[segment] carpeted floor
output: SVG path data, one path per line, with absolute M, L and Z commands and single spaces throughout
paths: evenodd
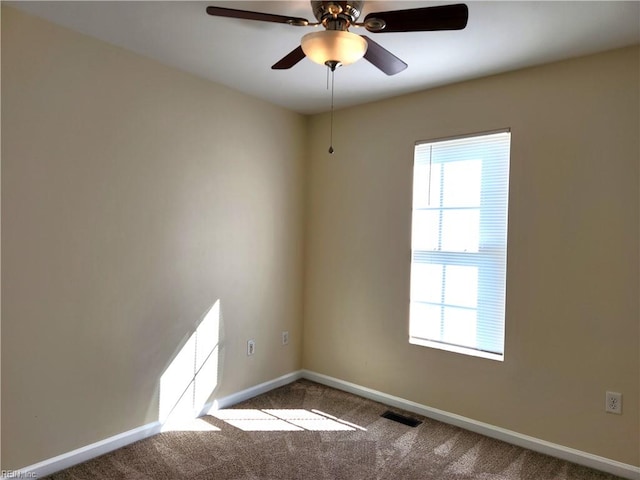
M 48 477 L 52 480 L 100 479 L 145 480 L 211 479 L 216 480 L 315 479 L 472 480 L 613 480 L 619 478 L 504 443 L 439 422 L 395 409 L 389 409 L 423 421 L 415 428 L 381 417 L 388 408 L 381 404 L 305 380 L 300 380 L 196 421 L 193 426 L 206 431 L 178 431 L 162 433 Z

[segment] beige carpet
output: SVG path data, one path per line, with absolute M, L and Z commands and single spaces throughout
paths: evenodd
M 48 477 L 55 480 L 86 479 L 158 480 L 194 479 L 299 479 L 488 480 L 613 480 L 619 478 L 517 447 L 429 419 L 394 409 L 390 409 L 423 421 L 415 429 L 379 416 L 389 408 L 381 404 L 305 380 L 300 380 L 225 410 L 194 423 L 194 427 L 214 430 L 206 431 L 180 431 L 163 433 Z

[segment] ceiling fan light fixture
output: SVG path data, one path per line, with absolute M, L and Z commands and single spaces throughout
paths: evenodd
M 306 56 L 314 62 L 323 65 L 330 63 L 338 63 L 343 65 L 347 65 L 355 62 L 363 57 L 367 50 L 368 44 L 366 40 L 361 36 L 347 31 L 337 30 L 325 30 L 307 34 L 302 37 L 301 44 L 302 49 Z

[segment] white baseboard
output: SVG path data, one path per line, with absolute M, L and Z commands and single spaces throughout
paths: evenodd
M 295 381 L 303 377 L 303 370 L 298 370 L 269 381 L 263 383 L 228 396 L 217 399 L 212 402 L 206 404 L 203 408 L 200 415 L 228 407 L 257 396 Z
M 154 422 L 80 448 L 17 470 L 2 471 L 0 479 L 27 478 L 40 478 L 84 462 L 105 454 L 117 449 L 161 432 L 162 428 L 162 422 Z M 216 400 L 204 406 L 200 415 L 216 410 L 227 407 L 259 395 L 302 378 L 302 371 L 295 371 L 272 380 Z
M 203 407 L 202 414 L 231 406 L 302 378 L 352 393 L 391 406 L 415 413 L 538 452 L 632 480 L 640 480 L 640 468 L 542 440 L 451 413 L 433 408 L 339 379 L 307 370 L 299 370 L 216 400 Z M 162 426 L 161 422 L 154 422 L 117 435 L 21 469 L 12 471 L 3 471 L 0 479 L 23 478 L 39 478 L 73 466 L 161 432 Z
M 306 379 L 367 398 L 384 404 L 398 408 L 446 423 L 515 445 L 571 462 L 632 480 L 640 480 L 640 467 L 638 467 L 542 440 L 441 410 L 433 408 L 339 379 L 307 370 L 302 370 L 302 378 Z
M 20 469 L 3 471 L 0 479 L 5 479 L 40 478 L 84 462 L 110 452 L 117 449 L 159 433 L 161 430 L 161 422 L 153 422 L 77 449 Z

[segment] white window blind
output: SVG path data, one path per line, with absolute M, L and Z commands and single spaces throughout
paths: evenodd
M 410 343 L 502 360 L 504 352 L 504 330 L 510 133 L 504 131 L 461 138 L 420 143 L 415 146 L 414 163 L 410 313 Z

